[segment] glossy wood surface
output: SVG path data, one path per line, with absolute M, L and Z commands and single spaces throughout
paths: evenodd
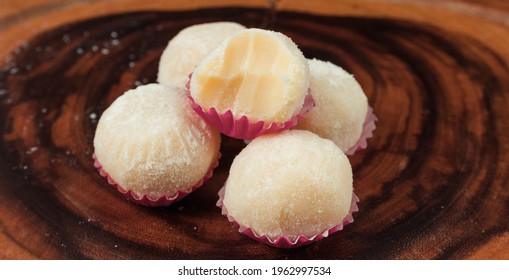
M 74 1 L 52 0 L 21 1 L 3 0 L 0 4 L 0 258 L 7 259 L 390 259 L 509 259 L 509 47 L 509 4 L 503 1 L 381 1 L 279 1 L 275 21 L 268 12 L 264 1 L 151 1 Z M 168 40 L 184 27 L 194 24 L 221 20 L 235 21 L 250 27 L 266 27 L 285 33 L 297 43 L 306 56 L 329 60 L 352 72 L 363 87 L 379 120 L 373 138 L 368 141 L 368 148 L 350 157 L 354 172 L 354 186 L 361 201 L 353 224 L 324 240 L 302 248 L 287 250 L 262 245 L 238 233 L 215 206 L 218 191 L 226 180 L 232 160 L 244 146 L 243 142 L 223 137 L 222 158 L 213 178 L 183 201 L 169 207 L 147 208 L 128 202 L 95 171 L 92 158 L 94 130 L 101 114 L 124 90 L 155 81 L 159 57 Z

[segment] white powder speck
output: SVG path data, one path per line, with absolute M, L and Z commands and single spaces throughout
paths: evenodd
M 141 82 L 137 80 L 136 82 L 135 80 L 135 85 L 138 86 L 139 86 L 143 84 Z
M 102 54 L 104 55 L 108 55 L 109 54 L 109 50 L 105 48 L 104 47 L 101 51 Z
M 67 44 L 71 41 L 70 38 L 69 34 L 64 34 L 62 38 L 63 42 L 66 44 Z
M 91 48 L 93 52 L 94 51 L 95 52 L 99 50 L 97 49 L 99 49 L 97 45 L 93 45 Z
M 117 39 L 115 39 L 111 41 L 111 45 L 119 45 L 120 43 L 121 42 Z
M 45 114 L 45 112 L 46 114 L 48 110 L 47 109 L 47 108 L 43 107 L 41 110 L 41 113 Z
M 77 48 L 76 51 L 77 54 L 83 54 L 84 50 L 81 48 Z
M 134 62 L 129 62 L 129 66 L 130 68 L 134 68 L 135 64 Z
M 38 147 L 31 147 L 30 149 L 26 151 L 26 154 L 29 155 L 37 151 L 38 149 Z
M 95 113 L 91 113 L 89 116 L 90 119 L 95 120 L 97 118 L 97 114 Z
M 10 74 L 15 74 L 19 72 L 19 69 L 16 67 L 14 67 L 10 69 Z
M 3 89 L 0 89 L 0 97 L 4 97 L 3 96 L 8 94 L 7 90 Z
M 29 169 L 28 168 L 28 166 L 27 165 L 23 165 L 23 167 L 21 167 L 25 170 Z
M 117 38 L 118 34 L 116 31 L 112 31 L 110 34 L 111 38 Z

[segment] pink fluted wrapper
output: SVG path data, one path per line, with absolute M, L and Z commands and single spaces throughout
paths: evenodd
M 369 105 L 367 114 L 365 120 L 363 124 L 363 130 L 361 136 L 354 146 L 344 153 L 347 155 L 352 155 L 356 153 L 358 151 L 366 148 L 367 146 L 367 140 L 373 136 L 373 132 L 376 128 L 376 124 L 374 123 L 379 120 L 378 119 L 375 115 L 371 106 L 370 107 Z
M 94 166 L 98 171 L 100 175 L 106 179 L 109 184 L 115 188 L 126 197 L 131 201 L 137 204 L 153 207 L 166 206 L 174 203 L 179 201 L 203 185 L 204 182 L 211 178 L 213 174 L 213 170 L 218 166 L 221 155 L 220 153 L 218 157 L 214 163 L 209 169 L 205 175 L 200 181 L 190 188 L 184 191 L 178 191 L 177 193 L 170 195 L 163 195 L 157 198 L 149 197 L 144 194 L 137 194 L 130 190 L 127 190 L 115 182 L 103 168 L 94 153 L 93 156 L 94 162 Z
M 212 126 L 219 130 L 222 133 L 233 138 L 250 140 L 255 138 L 260 135 L 264 134 L 288 129 L 296 125 L 298 121 L 304 117 L 315 105 L 315 102 L 309 89 L 305 98 L 303 106 L 300 111 L 289 120 L 283 123 L 266 123 L 262 121 L 252 122 L 245 116 L 238 118 L 234 117 L 231 110 L 228 110 L 224 113 L 220 113 L 214 108 L 212 108 L 207 111 L 195 102 L 190 93 L 190 78 L 187 84 L 186 83 L 187 96 L 191 101 L 191 105 L 193 110 Z
M 320 240 L 338 231 L 340 231 L 347 225 L 353 223 L 353 213 L 359 211 L 357 204 L 359 199 L 354 192 L 352 195 L 352 199 L 350 208 L 348 213 L 341 223 L 328 229 L 323 232 L 310 237 L 300 235 L 296 240 L 291 240 L 285 236 L 280 236 L 274 240 L 264 235 L 259 235 L 250 228 L 245 227 L 239 224 L 233 217 L 229 215 L 227 210 L 223 203 L 225 188 L 224 186 L 218 193 L 219 199 L 216 205 L 221 209 L 222 215 L 226 216 L 228 220 L 237 227 L 239 232 L 261 243 L 269 245 L 274 247 L 287 249 L 300 247 Z

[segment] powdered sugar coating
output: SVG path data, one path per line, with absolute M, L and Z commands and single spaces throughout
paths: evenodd
M 265 235 L 272 239 L 283 236 L 293 239 L 301 235 L 311 237 L 341 223 L 349 211 L 352 199 L 352 169 L 346 156 L 332 141 L 324 139 L 308 131 L 292 130 L 278 133 L 263 135 L 256 138 L 234 159 L 225 188 L 224 205 L 228 210 L 229 214 L 243 227 L 250 228 L 259 235 Z
M 365 119 L 368 111 L 368 103 L 367 98 L 361 87 L 352 75 L 347 72 L 340 67 L 329 62 L 322 61 L 317 59 L 308 60 L 309 64 L 311 77 L 310 86 L 316 106 L 305 118 L 299 121 L 295 128 L 308 130 L 315 133 L 324 138 L 330 139 L 345 152 L 354 146 L 361 136 Z
M 190 188 L 201 180 L 219 156 L 220 136 L 218 132 L 203 121 L 190 107 L 189 102 L 183 91 L 156 84 L 150 84 L 128 91 L 117 99 L 111 105 L 102 115 L 97 126 L 94 143 L 96 157 L 110 177 L 125 189 L 130 190 L 138 194 L 156 198 L 162 195 L 171 195 L 177 192 Z
M 183 29 L 174 37 L 170 40 L 167 46 L 163 52 L 159 62 L 158 83 L 179 88 L 184 88 L 188 80 L 188 76 L 199 62 L 218 45 L 225 39 L 246 28 L 238 23 L 230 22 L 214 22 L 208 23 L 193 25 Z

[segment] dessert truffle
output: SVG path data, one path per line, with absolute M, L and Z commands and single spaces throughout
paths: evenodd
M 197 64 L 211 51 L 225 39 L 246 28 L 238 23 L 230 22 L 215 22 L 193 25 L 181 30 L 176 36 L 171 39 L 163 52 L 159 62 L 158 81 L 161 84 L 180 88 L 184 88 L 188 80 L 188 76 L 194 69 Z
M 97 127 L 94 140 L 95 156 L 98 168 L 117 184 L 120 190 L 138 203 L 152 206 L 169 204 L 185 195 L 202 184 L 204 179 L 211 176 L 211 170 L 217 163 L 219 157 L 220 137 L 219 132 L 202 120 L 190 107 L 189 101 L 184 92 L 176 89 L 156 84 L 151 84 L 138 87 L 128 91 L 113 102 L 109 108 L 102 114 Z
M 281 124 L 290 120 L 302 111 L 308 91 L 309 81 L 309 70 L 308 63 L 301 52 L 291 39 L 281 33 L 253 28 L 244 30 L 230 37 L 224 41 L 200 62 L 193 72 L 189 87 L 191 99 L 204 111 L 215 110 L 219 114 L 231 113 L 234 119 L 246 118 L 252 123 L 262 121 L 265 127 L 273 123 Z
M 303 129 L 311 131 L 324 138 L 330 139 L 345 152 L 349 151 L 359 140 L 363 132 L 363 128 L 368 112 L 368 103 L 367 98 L 361 87 L 352 75 L 347 72 L 340 67 L 329 62 L 313 59 L 309 61 L 311 81 L 310 86 L 317 106 L 299 122 L 295 127 L 297 129 Z
M 293 242 L 303 236 L 310 239 L 323 233 L 343 223 L 346 218 L 351 215 L 351 208 L 356 201 L 352 185 L 352 170 L 348 158 L 332 141 L 322 138 L 308 131 L 292 130 L 259 136 L 249 143 L 233 161 L 227 181 L 224 187 L 224 199 L 217 204 L 226 209 L 228 217 L 241 227 L 251 229 L 256 237 L 264 236 L 273 241 L 283 236 Z

